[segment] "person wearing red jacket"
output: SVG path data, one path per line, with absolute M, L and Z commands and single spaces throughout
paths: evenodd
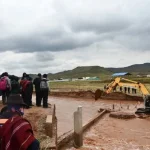
M 27 108 L 31 108 L 33 106 L 32 102 L 32 98 L 33 86 L 32 79 L 33 78 L 29 77 L 29 75 L 25 74 L 24 77 L 23 76 L 20 82 L 20 84 L 22 91 L 21 89 L 22 97 L 24 101 L 28 106 Z

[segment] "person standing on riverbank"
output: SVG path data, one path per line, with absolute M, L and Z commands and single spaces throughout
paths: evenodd
M 41 99 L 42 101 L 43 99 L 43 108 L 48 108 L 48 95 L 50 90 L 49 85 L 49 83 L 47 79 L 47 74 L 44 74 L 42 79 L 41 80 L 40 85 Z
M 41 79 L 41 75 L 39 72 L 37 76 L 34 80 L 33 83 L 35 87 L 36 99 L 36 106 L 39 107 L 41 106 L 41 98 L 40 85 Z

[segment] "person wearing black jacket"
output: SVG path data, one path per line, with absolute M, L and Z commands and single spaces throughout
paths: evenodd
M 19 77 L 18 77 L 14 75 L 9 75 L 9 77 L 11 81 L 11 89 L 10 94 L 20 94 L 21 92 L 21 88 L 19 82 Z
M 47 74 L 44 74 L 42 79 L 41 80 L 40 85 L 41 99 L 42 101 L 43 99 L 43 108 L 48 108 L 48 94 L 50 89 L 49 88 L 49 84 L 47 78 Z
M 40 85 L 41 79 L 41 75 L 39 72 L 37 76 L 34 80 L 33 83 L 35 86 L 36 100 L 36 106 L 40 107 L 41 105 L 41 98 Z

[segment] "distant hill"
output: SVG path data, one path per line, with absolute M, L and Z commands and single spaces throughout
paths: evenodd
M 49 79 L 54 79 L 65 78 L 63 79 L 70 78 L 76 78 L 87 77 L 91 77 L 96 76 L 101 78 L 105 76 L 109 76 L 113 74 L 113 73 L 122 72 L 129 72 L 133 74 L 150 74 L 150 63 L 146 63 L 142 64 L 135 64 L 127 67 L 117 68 L 106 68 L 98 66 L 81 66 L 77 67 L 72 70 L 69 70 L 61 72 L 55 73 L 56 74 L 49 73 L 48 76 Z M 33 78 L 37 76 L 33 74 L 32 74 L 30 74 Z
M 133 73 L 146 74 L 150 74 L 150 63 L 145 63 L 143 64 L 135 64 L 127 67 L 117 68 L 106 68 L 107 70 L 115 73 L 116 72 L 128 72 Z
M 66 78 L 73 78 L 88 77 L 97 76 L 99 77 L 101 75 L 109 75 L 113 73 L 110 71 L 109 71 L 103 67 L 97 66 L 80 66 L 78 67 L 74 68 L 76 69 L 61 72 L 54 74 L 49 74 L 49 79 L 53 79 Z

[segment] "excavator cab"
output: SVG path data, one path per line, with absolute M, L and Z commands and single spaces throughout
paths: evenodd
M 150 95 L 146 95 L 144 100 L 145 102 L 145 108 L 150 108 Z
M 138 108 L 136 112 L 134 113 L 138 114 L 145 113 L 143 114 L 148 114 L 149 116 L 150 112 L 150 93 L 149 95 L 145 95 L 143 99 L 144 99 L 144 107 L 146 108 Z

